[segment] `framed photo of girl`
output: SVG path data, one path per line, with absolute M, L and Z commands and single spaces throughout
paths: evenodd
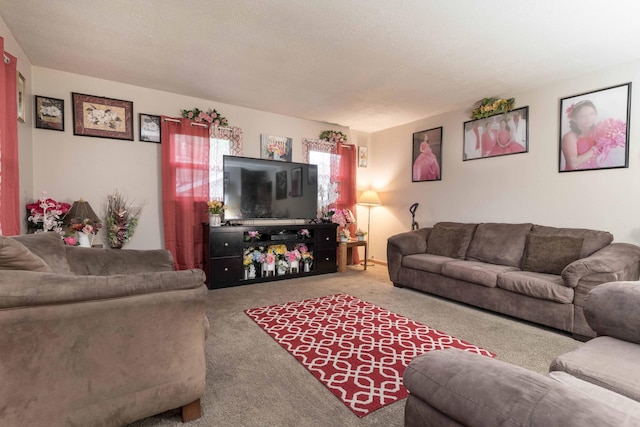
M 528 138 L 528 107 L 523 107 L 507 112 L 465 122 L 463 126 L 464 133 L 463 154 L 463 161 L 513 154 L 524 153 L 528 152 L 529 145 Z
M 627 168 L 629 155 L 629 129 L 631 94 L 631 82 L 624 84 L 568 97 L 560 99 L 559 172 L 563 172 L 618 168 Z
M 412 176 L 412 182 L 433 181 L 437 181 L 441 180 L 441 149 L 443 129 L 442 127 L 441 127 L 413 133 Z

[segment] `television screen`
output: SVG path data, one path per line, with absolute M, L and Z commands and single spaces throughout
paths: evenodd
M 312 219 L 317 217 L 317 199 L 318 195 L 317 166 L 310 164 L 287 162 L 272 160 L 230 156 L 224 155 L 223 160 L 224 184 L 224 202 L 227 207 L 224 220 L 255 219 L 261 218 L 270 219 Z

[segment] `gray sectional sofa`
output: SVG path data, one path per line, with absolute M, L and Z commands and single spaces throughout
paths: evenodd
M 389 275 L 395 286 L 411 288 L 544 325 L 573 333 L 576 338 L 595 337 L 595 333 L 586 322 L 583 311 L 585 297 L 591 289 L 606 282 L 639 280 L 640 274 L 640 247 L 625 243 L 612 243 L 614 237 L 608 232 L 587 229 L 559 228 L 530 224 L 485 223 L 473 224 L 442 222 L 434 226 L 392 236 L 388 239 L 387 256 Z

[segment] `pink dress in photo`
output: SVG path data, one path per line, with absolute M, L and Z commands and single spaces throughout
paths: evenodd
M 583 154 L 593 147 L 595 143 L 595 139 L 591 136 L 582 136 L 577 139 L 576 145 L 577 147 L 577 154 L 579 155 Z M 599 167 L 596 155 L 590 159 L 579 166 L 575 169 L 593 169 Z M 571 170 L 566 165 L 564 170 Z
M 485 130 L 482 135 L 482 151 L 481 156 L 485 157 L 492 150 L 495 145 L 496 140 L 495 131 L 491 130 L 485 128 Z
M 413 181 L 422 181 L 435 180 L 439 179 L 440 169 L 436 158 L 427 143 L 423 151 L 416 159 L 413 166 Z
M 492 156 L 515 153 L 524 152 L 525 148 L 520 144 L 512 141 L 511 133 L 507 130 L 499 130 L 497 137 L 497 142 L 491 150 L 489 155 Z

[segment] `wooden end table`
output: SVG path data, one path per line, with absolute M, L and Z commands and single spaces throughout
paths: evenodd
M 351 258 L 353 248 L 356 247 L 364 246 L 365 250 L 365 255 L 364 270 L 367 269 L 368 249 L 367 241 L 351 240 L 347 242 L 338 242 L 338 272 L 341 273 L 346 272 L 347 263 Z

